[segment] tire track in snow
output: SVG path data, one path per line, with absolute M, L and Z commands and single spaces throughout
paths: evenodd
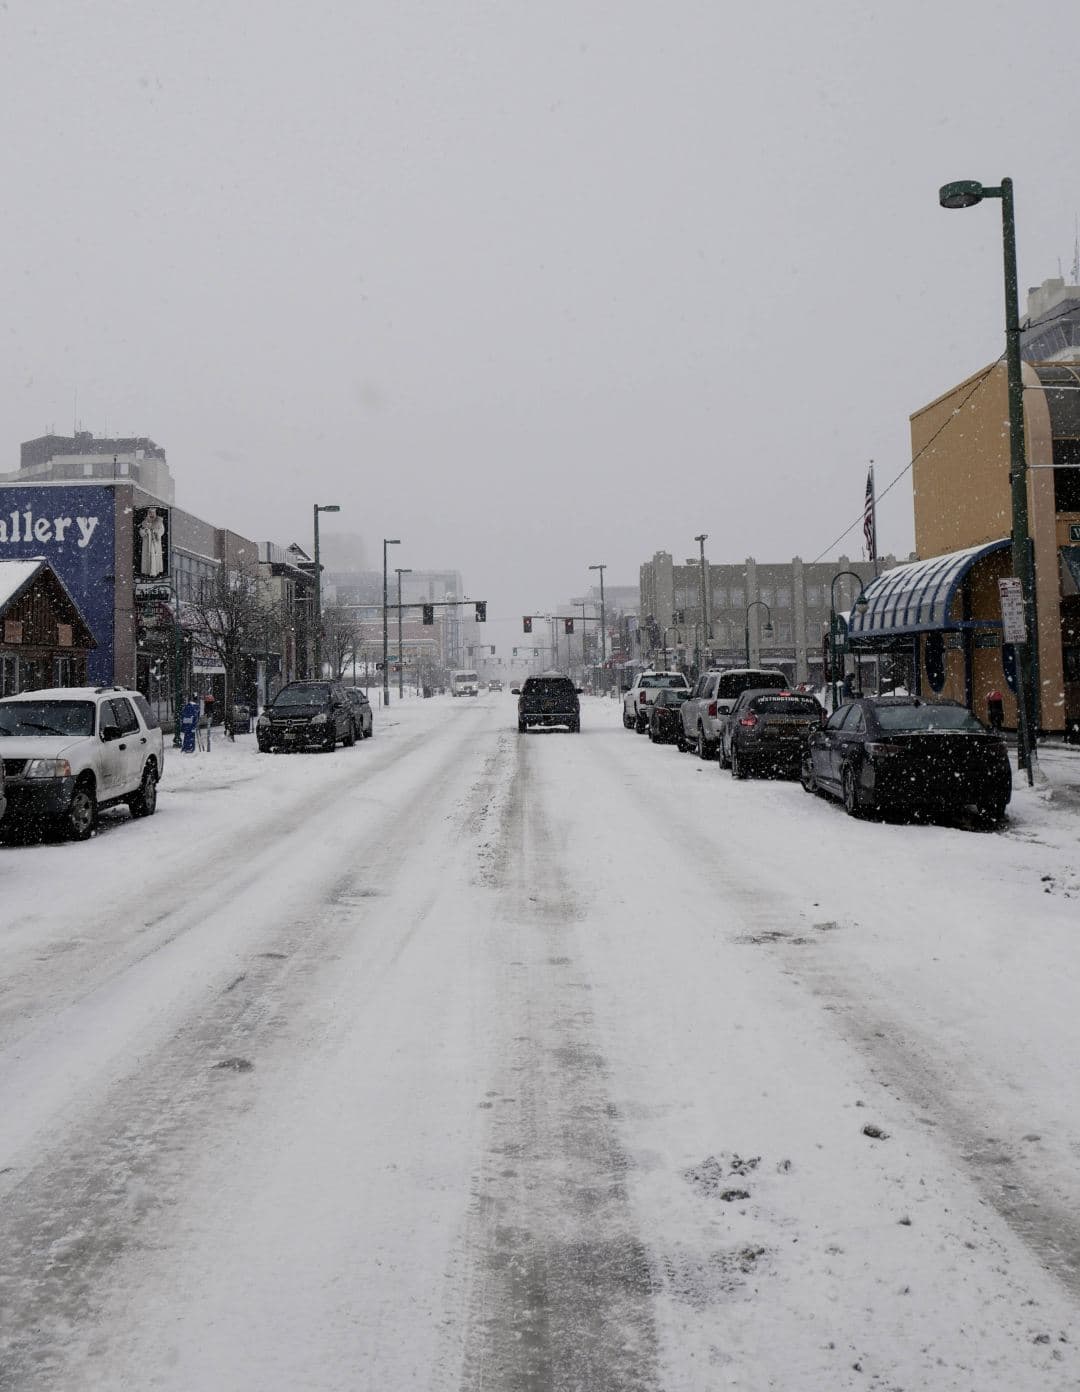
M 283 910 L 265 913 L 266 885 L 260 886 L 261 928 L 244 942 L 242 980 L 232 966 L 222 970 L 217 986 L 153 1048 L 128 1058 L 124 1075 L 114 1081 L 88 1116 L 53 1132 L 30 1167 L 17 1166 L 0 1177 L 4 1238 L 0 1259 L 0 1388 L 22 1391 L 80 1384 L 81 1373 L 70 1365 L 70 1349 L 97 1327 L 115 1265 L 129 1258 L 154 1263 L 144 1232 L 178 1204 L 189 1170 L 232 1120 L 252 1106 L 250 1088 L 259 1086 L 259 1056 L 275 1040 L 293 1032 L 309 1053 L 321 1050 L 330 1031 L 348 1030 L 350 1013 L 330 1010 L 339 962 L 370 917 L 378 929 L 365 947 L 364 993 L 374 993 L 433 909 L 439 888 L 427 890 L 410 916 L 387 927 L 381 901 L 443 819 L 473 823 L 475 805 L 489 799 L 503 770 L 493 763 L 463 799 L 458 790 L 462 740 L 476 739 L 473 729 L 457 731 L 423 781 L 424 797 L 404 796 L 355 866 L 342 874 L 338 852 L 353 834 L 340 821 L 329 831 L 315 819 L 308 836 L 327 852 L 313 873 L 321 889 L 317 908 L 299 921 Z M 243 898 L 252 881 L 246 873 L 218 888 L 218 909 L 206 926 L 228 933 L 230 914 L 245 918 Z M 290 879 L 290 857 L 303 849 L 290 828 L 289 857 L 278 856 L 280 877 Z M 108 1345 L 107 1327 L 92 1337 L 96 1359 Z M 221 1065 L 255 1060 L 254 1070 Z
M 615 1133 L 604 1059 L 596 1050 L 587 990 L 574 963 L 575 927 L 584 912 L 562 869 L 556 832 L 534 789 L 529 770 L 544 757 L 543 738 L 518 737 L 518 757 L 494 862 L 501 911 L 491 947 L 501 961 L 505 1055 L 485 1105 L 492 1119 L 475 1179 L 471 1215 L 465 1239 L 468 1290 L 460 1387 L 466 1392 L 551 1392 L 586 1388 L 593 1392 L 649 1392 L 659 1386 L 652 1309 L 654 1283 L 648 1256 L 635 1232 L 624 1178 L 628 1162 Z

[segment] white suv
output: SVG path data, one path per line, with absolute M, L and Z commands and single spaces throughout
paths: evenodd
M 99 808 L 124 802 L 134 818 L 152 815 L 156 808 L 157 784 L 163 772 L 164 746 L 162 732 L 142 694 L 115 687 L 59 688 L 27 692 L 0 700 L 0 755 L 3 761 L 7 800 L 6 825 L 45 820 L 61 821 L 72 838 L 85 841 L 95 830 Z
M 625 727 L 643 733 L 647 730 L 651 707 L 659 691 L 665 689 L 688 690 L 689 685 L 685 676 L 679 671 L 642 671 L 636 676 L 633 686 L 623 695 L 623 723 Z

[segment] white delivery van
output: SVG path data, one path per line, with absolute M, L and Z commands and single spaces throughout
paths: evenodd
M 477 696 L 479 691 L 478 673 L 474 671 L 463 670 L 452 673 L 451 680 L 451 695 L 455 697 L 462 696 Z

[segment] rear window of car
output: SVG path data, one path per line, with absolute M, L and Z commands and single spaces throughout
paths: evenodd
M 985 726 L 965 708 L 954 706 L 921 705 L 917 706 L 875 706 L 874 714 L 882 729 L 891 731 L 956 730 L 978 733 L 985 733 Z
M 640 676 L 639 687 L 650 689 L 674 689 L 683 690 L 687 689 L 687 683 L 685 677 L 680 674 L 668 674 L 664 675 L 651 674 Z
M 821 707 L 817 701 L 811 697 L 792 695 L 761 696 L 753 700 L 752 708 L 756 713 L 792 715 L 820 715 Z
M 552 678 L 534 679 L 530 678 L 526 681 L 523 691 L 530 695 L 553 696 L 561 697 L 573 693 L 573 687 L 569 679 L 560 679 Z
M 788 678 L 781 672 L 758 671 L 754 672 L 729 673 L 721 675 L 717 696 L 721 699 L 735 699 L 744 691 L 753 688 L 767 688 L 784 689 L 788 684 Z

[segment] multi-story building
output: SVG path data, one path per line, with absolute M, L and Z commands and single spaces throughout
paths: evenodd
M 995 690 L 1003 694 L 1006 725 L 1016 725 L 1017 666 L 1014 647 L 1004 643 L 998 579 L 1013 574 L 1011 472 L 1006 365 L 1001 360 L 955 386 L 911 416 L 916 562 L 873 586 L 867 612 L 852 619 L 853 642 L 874 650 L 905 649 L 911 656 L 916 689 L 962 701 L 985 719 L 987 694 Z M 1080 734 L 1080 287 L 1056 280 L 1029 292 L 1029 317 L 1020 338 L 1028 477 L 1028 511 L 1035 586 L 1036 721 L 1043 732 Z
M 168 506 L 174 502 L 175 486 L 166 459 L 165 451 L 148 437 L 96 437 L 90 432 L 78 431 L 71 437 L 49 434 L 20 444 L 20 468 L 12 473 L 0 474 L 0 484 L 22 484 L 53 482 L 131 483 Z
M 824 639 L 828 633 L 831 612 L 847 614 L 860 588 L 846 571 L 856 572 L 864 586 L 875 577 L 875 565 L 841 556 L 836 562 L 806 563 L 797 557 L 783 563 L 760 563 L 751 557 L 740 563 L 714 564 L 706 560 L 705 609 L 702 613 L 702 574 L 700 558 L 692 556 L 679 565 L 668 552 L 658 552 L 640 569 L 640 620 L 634 657 L 699 669 L 707 665 L 732 666 L 763 663 L 784 668 L 795 682 L 821 682 L 824 678 Z M 878 562 L 878 571 L 897 564 L 891 555 Z

